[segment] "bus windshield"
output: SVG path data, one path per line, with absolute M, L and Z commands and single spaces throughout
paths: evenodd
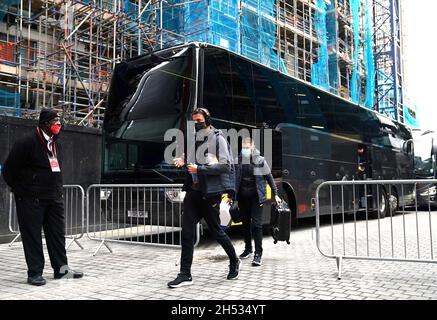
M 162 54 L 154 54 L 120 64 L 115 70 L 111 86 L 104 126 L 104 154 L 103 173 L 139 171 L 151 169 L 173 169 L 164 162 L 164 151 L 167 144 L 162 140 L 166 130 L 172 128 L 184 129 L 185 115 L 195 96 L 195 74 L 193 49 L 188 46 Z

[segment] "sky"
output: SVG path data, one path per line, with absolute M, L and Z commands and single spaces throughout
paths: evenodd
M 405 86 L 410 104 L 415 105 L 418 115 L 419 125 L 421 129 L 433 129 L 437 131 L 437 41 L 437 0 L 403 0 L 404 24 L 404 55 L 405 63 L 404 68 L 406 73 Z

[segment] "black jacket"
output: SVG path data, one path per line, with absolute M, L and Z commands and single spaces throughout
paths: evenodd
M 268 182 L 272 190 L 272 197 L 278 196 L 278 190 L 275 183 L 269 167 L 264 157 L 261 156 L 258 150 L 253 153 L 251 164 L 252 168 L 258 168 L 260 174 L 254 175 L 255 177 L 256 186 L 259 202 L 260 204 L 267 201 L 267 195 L 266 186 Z M 242 158 L 241 154 L 235 161 L 236 177 L 235 181 L 236 187 L 236 192 L 233 198 L 234 200 L 238 198 L 237 197 L 241 182 L 242 178 Z
M 54 138 L 54 143 L 57 153 L 57 158 L 61 168 L 61 172 L 52 172 L 49 161 L 47 151 L 47 143 L 42 141 L 36 129 L 32 133 L 16 141 L 13 146 L 4 164 L 2 171 L 3 178 L 12 189 L 12 191 L 16 196 L 31 197 L 42 199 L 58 199 L 62 198 L 63 184 L 62 177 L 62 152 L 60 144 Z
M 232 194 L 235 192 L 235 171 L 233 163 L 233 159 L 229 145 L 220 130 L 212 128 L 205 140 L 197 147 L 210 151 L 215 154 L 219 154 L 217 161 L 219 163 L 203 164 L 198 164 L 198 175 L 202 193 L 204 197 L 209 197 L 227 193 Z M 192 178 L 191 174 L 187 173 L 185 179 L 183 190 L 188 190 L 192 184 Z M 188 159 L 194 159 L 194 150 L 190 150 L 191 154 Z M 206 149 L 204 144 L 208 144 Z

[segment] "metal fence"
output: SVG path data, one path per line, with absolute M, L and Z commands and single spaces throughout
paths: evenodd
M 9 214 L 8 221 L 9 231 L 16 236 L 14 238 L 9 244 L 9 246 L 11 246 L 17 241 L 20 236 L 20 232 L 19 229 L 17 216 L 16 212 L 15 201 L 13 193 L 9 193 Z
M 437 180 L 382 180 L 378 181 L 368 180 L 366 181 L 340 181 L 323 183 L 316 189 L 316 234 L 317 248 L 325 257 L 336 259 L 338 271 L 338 280 L 342 278 L 342 267 L 344 259 L 430 263 L 437 263 L 434 241 L 437 237 L 437 221 L 435 221 L 437 213 L 437 196 L 436 192 Z
M 83 237 L 85 229 L 85 217 L 86 213 L 85 208 L 85 192 L 83 188 L 79 185 L 64 185 L 64 206 L 65 210 L 66 232 L 66 238 L 71 240 L 66 247 L 67 251 L 71 245 L 75 243 L 82 249 L 83 249 L 82 245 L 78 241 Z
M 85 223 L 85 193 L 83 188 L 78 185 L 64 185 L 63 188 L 64 194 L 63 198 L 64 202 L 65 216 L 65 238 L 70 240 L 66 246 L 67 251 L 73 243 L 76 243 L 82 250 L 83 248 L 79 241 L 84 235 Z M 17 241 L 20 236 L 19 226 L 18 221 L 14 197 L 13 193 L 10 193 L 9 202 L 9 216 L 8 223 L 10 232 L 16 235 L 14 239 L 10 242 L 9 246 L 11 246 Z
M 101 241 L 94 254 L 95 256 L 103 245 L 111 252 L 108 242 L 132 243 L 171 247 L 180 246 L 181 242 L 181 220 L 184 193 L 180 184 L 165 185 L 161 184 L 128 185 L 120 184 L 96 184 L 89 187 L 86 192 L 87 206 L 86 232 L 89 239 Z M 195 246 L 200 242 L 200 223 L 196 229 L 196 237 Z

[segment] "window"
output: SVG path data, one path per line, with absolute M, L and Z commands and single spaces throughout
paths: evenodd
M 289 101 L 289 94 L 287 97 L 287 87 L 281 84 L 278 74 L 268 69 L 255 65 L 253 67 L 253 76 L 256 110 L 256 119 L 257 123 L 264 123 L 269 127 L 273 129 L 279 124 L 282 123 L 287 122 L 285 107 L 291 110 L 295 108 Z
M 203 106 L 209 109 L 213 118 L 228 120 L 242 123 L 251 124 L 255 124 L 255 102 L 253 89 L 251 64 L 241 59 L 237 58 L 222 50 L 214 49 L 206 49 L 205 54 L 204 67 Z
M 108 107 L 105 117 L 104 133 L 105 145 L 105 170 L 126 170 L 137 171 L 167 168 L 164 158 L 164 150 L 170 142 L 164 142 L 164 135 L 168 129 L 176 128 L 184 130 L 186 117 L 194 99 L 195 78 L 193 48 L 185 47 L 169 55 L 139 57 L 128 61 L 117 68 L 114 75 L 109 96 Z
M 298 83 L 297 85 L 295 94 L 298 101 L 298 116 L 302 126 L 309 128 L 328 132 L 333 129 L 332 106 L 331 97 L 316 90 L 304 84 Z
M 414 163 L 416 175 L 419 177 L 432 177 L 434 172 L 432 153 L 432 136 L 427 135 L 417 138 L 414 142 L 414 150 L 415 158 Z

